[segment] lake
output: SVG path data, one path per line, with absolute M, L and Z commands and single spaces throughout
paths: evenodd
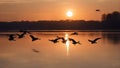
M 0 32 L 0 68 L 120 68 L 120 32 L 101 32 L 103 31 L 96 32 L 84 31 L 86 32 L 80 31 L 79 30 L 78 35 L 71 35 L 72 31 L 41 31 L 39 32 L 35 32 L 27 33 L 24 38 L 15 38 L 16 41 L 9 41 L 8 39 L 10 34 L 21 34 L 21 32 Z M 57 36 L 67 38 L 67 39 L 71 38 L 75 40 L 76 41 L 80 41 L 80 44 L 73 45 L 71 40 L 66 40 L 69 42 L 63 43 L 61 39 L 60 41 L 56 43 L 51 42 L 50 40 L 57 38 Z M 98 42 L 95 44 L 91 44 L 87 39 L 92 40 L 96 38 L 102 38 L 96 41 Z M 32 41 L 30 35 L 30 34 L 40 39 L 41 40 Z

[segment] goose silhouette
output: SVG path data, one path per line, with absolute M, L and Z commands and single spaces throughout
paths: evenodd
M 78 35 L 78 33 L 77 32 L 73 32 L 73 33 L 70 34 L 72 35 Z
M 21 33 L 23 34 L 15 34 L 19 37 L 17 38 L 24 38 L 26 33 Z
M 61 38 L 62 42 L 62 43 L 66 43 L 68 41 L 64 39 L 66 38 L 62 37 L 57 36 L 57 37 L 60 41 Z
M 97 12 L 100 12 L 100 9 L 96 9 Z
M 77 44 L 81 44 L 80 41 L 75 41 L 74 39 L 70 38 L 68 39 L 73 42 L 71 43 L 75 45 Z
M 60 39 L 50 39 L 52 40 L 48 40 L 50 41 L 54 43 L 60 42 L 58 40 Z
M 32 40 L 32 41 L 41 40 L 39 38 L 32 36 L 34 35 L 29 35 Z
M 8 40 L 11 41 L 16 41 L 15 38 L 15 34 L 10 34 Z
M 92 45 L 93 44 L 97 43 L 98 40 L 102 38 L 95 38 L 94 40 L 89 40 L 88 38 L 89 43 L 90 41 Z
M 17 38 L 24 38 L 27 33 L 32 34 L 30 32 L 26 31 L 19 31 L 24 33 L 20 34 L 15 34 L 19 37 Z

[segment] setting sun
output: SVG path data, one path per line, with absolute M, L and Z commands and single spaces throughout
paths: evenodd
M 73 16 L 73 12 L 69 10 L 69 12 L 68 10 L 66 14 L 68 17 L 72 17 Z

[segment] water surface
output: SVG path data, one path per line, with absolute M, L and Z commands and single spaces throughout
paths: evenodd
M 78 31 L 79 35 L 69 35 L 73 32 L 59 31 L 61 32 L 32 32 L 32 35 L 41 39 L 41 40 L 36 41 L 32 42 L 31 39 L 28 34 L 23 38 L 22 39 L 16 38 L 16 41 L 9 41 L 8 39 L 8 35 L 11 34 L 15 34 L 19 32 L 0 32 L 0 68 L 120 68 L 120 53 L 119 55 L 120 49 L 120 32 L 79 32 Z M 68 38 L 72 38 L 76 40 L 76 41 L 80 41 L 81 44 L 73 45 L 71 41 L 69 44 L 69 49 L 67 52 L 67 47 L 65 43 L 64 45 L 61 41 L 55 44 L 49 41 L 49 39 L 53 39 L 57 36 L 65 37 L 66 34 L 68 34 Z M 88 39 L 93 39 L 98 37 L 102 38 L 96 42 L 98 43 L 96 44 L 91 44 L 89 41 L 88 43 Z M 33 51 L 32 49 L 35 49 L 39 51 L 38 53 Z

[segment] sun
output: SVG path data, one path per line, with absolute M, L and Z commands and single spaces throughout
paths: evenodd
M 66 12 L 67 17 L 72 17 L 73 16 L 73 12 L 69 10 L 69 11 Z

